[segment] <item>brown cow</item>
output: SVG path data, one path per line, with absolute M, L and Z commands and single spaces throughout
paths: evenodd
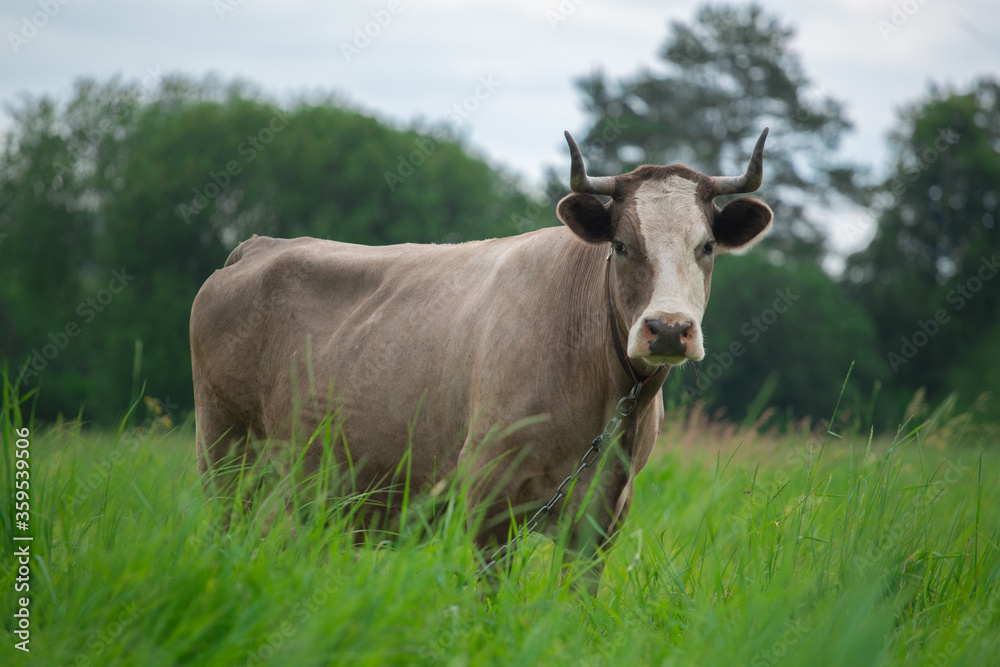
M 578 146 L 566 132 L 572 158 L 571 193 L 558 204 L 557 213 L 564 225 L 506 238 L 450 245 L 402 245 L 371 247 L 307 238 L 284 240 L 256 236 L 241 244 L 202 287 L 193 304 L 190 329 L 200 471 L 217 471 L 228 456 L 255 457 L 247 439 L 299 442 L 311 433 L 332 408 L 338 408 L 358 490 L 375 490 L 390 483 L 410 445 L 410 486 L 426 490 L 456 471 L 488 480 L 473 487 L 473 500 L 491 499 L 478 541 L 483 547 L 502 542 L 508 536 L 510 507 L 521 515 L 547 501 L 603 428 L 617 403 L 633 386 L 632 372 L 645 380 L 635 411 L 625 422 L 618 455 L 601 470 L 596 501 L 587 507 L 593 521 L 580 521 L 572 529 L 573 546 L 590 550 L 605 544 L 629 511 L 633 480 L 650 455 L 663 418 L 661 386 L 671 366 L 704 358 L 701 327 L 715 255 L 748 248 L 771 226 L 772 212 L 757 198 L 737 198 L 719 209 L 714 197 L 755 191 L 761 183 L 765 128 L 742 177 L 708 177 L 683 165 L 643 166 L 618 177 L 587 177 Z M 315 442 L 303 455 L 307 470 L 318 467 L 321 451 Z M 616 355 L 612 325 L 623 342 L 628 361 Z M 577 493 L 566 506 L 576 511 L 582 494 Z M 593 467 L 579 479 L 584 486 L 592 482 Z M 588 528 L 594 524 L 607 528 L 603 536 Z

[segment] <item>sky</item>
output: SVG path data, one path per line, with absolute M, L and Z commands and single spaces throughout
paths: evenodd
M 333 91 L 350 105 L 402 127 L 416 120 L 448 123 L 487 161 L 521 177 L 528 187 L 539 187 L 546 167 L 569 167 L 563 129 L 582 134 L 587 124 L 574 80 L 599 68 L 615 79 L 660 66 L 656 53 L 668 35 L 670 21 L 692 22 L 698 2 L 563 0 L 524 1 L 388 0 L 333 2 L 242 0 L 177 0 L 170 2 L 4 0 L 0 12 L 0 100 L 6 107 L 24 93 L 68 98 L 74 81 L 85 76 L 154 82 L 161 75 L 178 72 L 198 76 L 209 73 L 247 79 L 281 102 L 300 95 Z M 854 127 L 841 146 L 841 157 L 883 174 L 887 167 L 886 136 L 900 108 L 925 96 L 929 82 L 961 88 L 980 75 L 1000 73 L 1000 3 L 995 0 L 828 0 L 818 3 L 789 0 L 767 0 L 757 3 L 797 31 L 792 44 L 813 84 L 809 93 L 841 100 Z M 10 125 L 5 115 L 0 130 Z

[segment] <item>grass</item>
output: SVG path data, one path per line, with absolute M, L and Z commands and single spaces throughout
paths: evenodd
M 501 573 L 493 596 L 468 579 L 478 565 L 459 503 L 453 498 L 428 535 L 406 534 L 391 541 L 358 543 L 342 508 L 334 507 L 292 527 L 279 522 L 262 537 L 263 508 L 236 522 L 227 535 L 212 528 L 219 514 L 204 498 L 195 463 L 191 427 L 93 432 L 70 422 L 31 430 L 31 652 L 14 651 L 15 565 L 12 521 L 14 428 L 22 426 L 18 403 L 5 396 L 0 496 L 0 603 L 3 664 L 72 665 L 431 665 L 648 664 L 679 665 L 1000 665 L 1000 452 L 994 437 L 941 410 L 885 438 L 835 436 L 802 428 L 783 434 L 720 427 L 696 420 L 671 421 L 637 486 L 633 512 L 607 560 L 600 593 L 595 600 L 579 593 L 560 578 L 558 546 L 537 537 L 516 555 L 509 575 Z

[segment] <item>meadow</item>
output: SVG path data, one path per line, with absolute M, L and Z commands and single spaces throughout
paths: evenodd
M 3 664 L 58 665 L 605 665 L 1000 665 L 1000 457 L 995 434 L 945 405 L 912 418 L 896 433 L 839 433 L 803 423 L 780 432 L 710 423 L 697 412 L 671 414 L 653 458 L 638 480 L 633 510 L 606 562 L 600 593 L 593 599 L 569 584 L 579 572 L 560 568 L 560 545 L 541 537 L 528 540 L 490 590 L 470 576 L 478 565 L 458 495 L 440 504 L 436 523 L 422 525 L 417 511 L 396 537 L 358 542 L 349 524 L 350 504 L 333 504 L 298 521 L 266 521 L 266 497 L 225 533 L 218 531 L 218 509 L 205 498 L 195 461 L 191 423 L 170 427 L 151 418 L 115 432 L 91 431 L 72 421 L 38 428 L 21 420 L 31 405 L 5 393 L 2 428 L 0 609 Z M 17 429 L 29 428 L 31 485 L 30 652 L 16 650 L 17 573 L 13 489 Z

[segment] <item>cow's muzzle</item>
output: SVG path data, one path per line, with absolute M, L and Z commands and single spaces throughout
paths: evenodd
M 645 317 L 641 331 L 644 345 L 648 347 L 649 361 L 676 365 L 688 359 L 700 359 L 704 356 L 697 326 L 690 317 L 679 313 L 656 313 Z

